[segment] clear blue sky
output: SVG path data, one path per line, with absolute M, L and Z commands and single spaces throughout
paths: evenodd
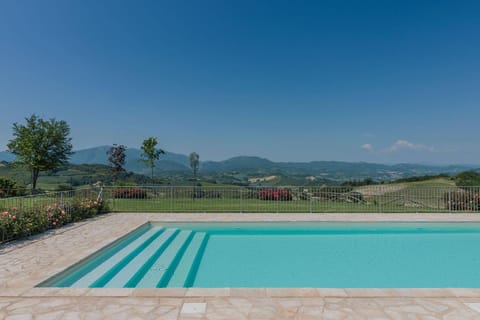
M 280 161 L 334 160 L 388 162 L 480 163 L 480 1 L 340 1 L 195 1 L 1 0 L 0 5 L 0 151 L 11 137 L 11 125 L 34 112 L 43 117 L 66 120 L 71 126 L 75 149 L 115 143 L 137 148 L 145 137 L 157 136 L 163 149 L 181 153 L 198 152 L 202 159 L 220 160 L 237 155 L 257 155 Z

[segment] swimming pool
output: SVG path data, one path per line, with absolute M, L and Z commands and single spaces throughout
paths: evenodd
M 480 288 L 480 223 L 381 223 L 295 222 L 283 223 L 149 223 L 137 229 L 39 285 L 51 287 L 131 288 L 194 287 L 212 288 L 231 287 L 273 287 L 379 288 Z

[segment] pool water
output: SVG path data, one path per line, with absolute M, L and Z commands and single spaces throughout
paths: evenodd
M 480 288 L 480 223 L 325 223 L 303 222 L 299 223 L 149 223 L 145 225 L 41 284 L 39 286 L 68 287 L 152 288 L 159 287 L 313 287 L 336 288 L 442 288 L 449 287 Z

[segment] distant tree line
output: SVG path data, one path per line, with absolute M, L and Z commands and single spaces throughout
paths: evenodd
M 49 120 L 45 120 L 34 114 L 29 117 L 25 118 L 26 124 L 13 123 L 13 137 L 7 145 L 8 151 L 16 156 L 14 163 L 17 166 L 26 169 L 30 172 L 30 180 L 32 193 L 36 190 L 39 177 L 41 172 L 52 172 L 68 164 L 69 157 L 73 154 L 70 133 L 70 126 L 63 120 L 58 121 L 53 118 Z M 112 181 L 128 178 L 128 174 L 125 169 L 126 159 L 126 146 L 114 144 L 107 152 L 108 161 L 110 168 L 111 179 L 106 179 Z M 156 162 L 165 151 L 157 147 L 158 143 L 156 136 L 145 139 L 140 147 L 142 152 L 140 161 L 144 163 L 150 170 L 150 181 L 155 182 L 154 170 L 156 165 Z M 199 164 L 199 155 L 194 152 L 190 154 L 190 163 L 193 173 L 194 179 L 197 179 Z M 83 177 L 81 181 L 71 181 L 72 186 L 85 183 L 89 177 Z M 11 190 L 10 181 L 3 181 L 2 190 Z M 58 188 L 66 188 L 66 184 Z M 98 179 L 98 175 L 94 179 Z

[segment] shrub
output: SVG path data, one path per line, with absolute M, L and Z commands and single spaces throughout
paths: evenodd
M 134 188 L 129 188 L 127 189 L 121 188 L 113 190 L 113 198 L 120 199 L 143 199 L 147 198 L 147 193 L 145 190 Z
M 258 191 L 258 199 L 263 200 L 284 201 L 291 201 L 293 198 L 292 193 L 287 189 L 263 189 L 265 190 Z
M 99 200 L 87 198 L 78 198 L 69 203 L 52 203 L 44 206 L 33 208 L 11 208 L 0 210 L 0 243 L 4 241 L 16 239 L 42 232 L 48 229 L 57 228 L 73 221 L 79 221 L 103 213 L 108 212 L 108 206 L 103 200 Z
M 463 210 L 472 211 L 480 211 L 480 193 L 468 192 L 456 191 L 454 192 L 444 192 L 444 201 L 446 205 L 447 209 L 457 211 L 465 211 Z
M 74 200 L 71 207 L 71 211 L 72 221 L 78 221 L 95 216 L 95 215 L 103 213 L 108 212 L 108 207 L 105 201 L 101 200 L 96 200 L 88 198 L 80 198 Z
M 6 210 L 0 213 L 0 230 L 2 231 L 3 239 L 1 240 L 15 239 L 45 231 L 50 226 L 46 214 L 39 213 L 38 210 L 34 209 L 20 210 L 16 208 L 11 208 L 13 209 Z
M 61 184 L 56 187 L 55 191 L 70 191 L 74 190 L 74 187 L 70 184 Z
M 58 228 L 71 221 L 70 218 L 70 214 L 68 214 L 65 205 L 58 203 L 54 203 L 53 205 L 49 205 L 45 207 L 44 211 L 47 217 L 48 225 L 49 228 Z
M 21 186 L 17 182 L 13 180 L 8 178 L 0 177 L 0 198 L 10 197 L 21 196 L 25 194 L 25 187 Z
M 350 192 L 347 197 L 347 200 L 352 202 L 355 203 L 360 203 L 364 202 L 364 198 L 362 193 L 358 192 Z
M 454 178 L 454 180 L 456 185 L 461 187 L 474 186 L 480 186 L 480 173 L 473 171 L 467 171 L 457 174 Z
M 220 192 L 216 191 L 211 191 L 195 190 L 194 192 L 193 190 L 192 197 L 195 198 L 202 198 L 213 199 L 217 199 L 222 197 L 222 195 Z

